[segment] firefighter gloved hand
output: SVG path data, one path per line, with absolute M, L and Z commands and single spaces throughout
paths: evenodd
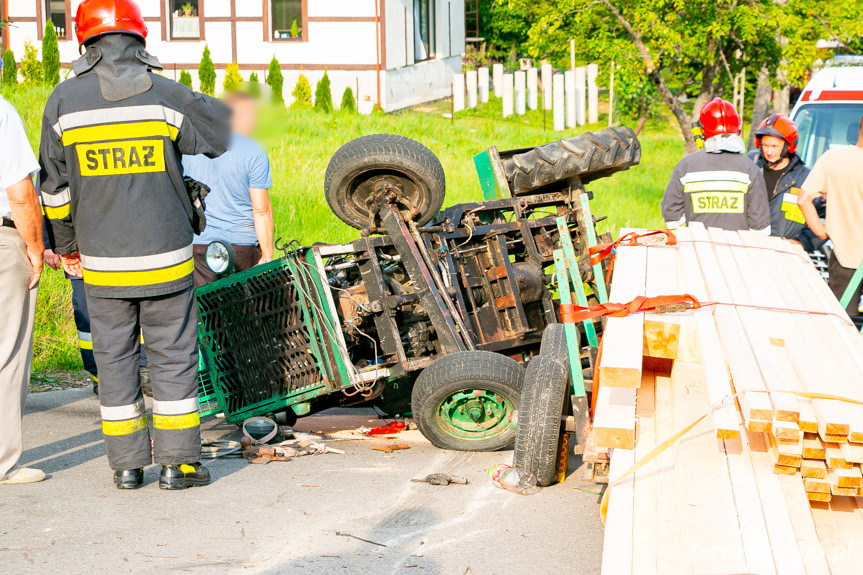
M 59 255 L 64 271 L 68 274 L 75 277 L 82 278 L 83 274 L 81 264 L 80 255 L 78 251 L 75 251 L 68 254 L 63 254 Z

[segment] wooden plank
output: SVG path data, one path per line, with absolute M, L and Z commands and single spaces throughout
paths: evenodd
M 678 459 L 679 441 L 657 456 L 658 489 L 657 502 L 664 502 L 656 506 L 655 530 L 657 534 L 656 551 L 653 569 L 659 574 L 671 573 L 682 564 L 681 553 L 679 547 L 681 539 L 681 524 L 678 517 L 681 512 L 682 502 L 677 493 L 678 481 L 675 465 Z M 661 442 L 672 436 L 679 425 L 687 425 L 675 414 L 674 397 L 671 376 L 657 375 L 655 379 L 655 434 L 657 442 Z M 650 529 L 649 523 L 645 528 Z
M 751 430 L 754 420 L 766 422 L 768 430 L 773 417 L 773 409 L 771 401 L 765 392 L 766 388 L 752 349 L 747 339 L 740 336 L 746 332 L 736 309 L 722 304 L 714 309 L 714 316 L 719 337 L 731 374 L 735 391 L 740 394 L 738 400 L 746 426 Z M 711 245 L 707 230 L 699 223 L 693 222 L 681 240 L 688 237 L 695 241 L 694 247 L 710 300 L 729 303 L 733 301 L 718 261 Z
M 634 529 L 633 518 L 634 505 L 633 476 L 626 478 L 618 484 L 607 487 L 610 489 L 605 527 L 605 543 L 603 547 L 601 575 L 626 575 L 632 573 L 633 530 Z M 635 463 L 635 454 L 634 450 L 615 449 L 611 455 L 609 478 L 612 482 Z
M 729 378 L 729 370 L 721 345 L 712 309 L 700 309 L 693 312 L 698 344 L 698 356 L 703 367 L 705 383 L 710 404 L 718 405 L 711 416 L 716 435 L 719 439 L 740 440 L 740 429 L 735 402 L 727 399 L 734 395 L 734 389 Z M 690 294 L 700 301 L 707 301 L 708 294 L 693 243 L 681 243 L 678 248 L 680 254 L 678 261 L 682 287 Z M 688 229 L 680 229 L 677 238 L 682 241 L 692 240 Z
M 810 501 L 819 502 L 830 502 L 832 498 L 832 495 L 828 493 L 807 492 L 807 497 Z
M 853 464 L 847 462 L 844 458 L 840 449 L 834 448 L 827 448 L 826 451 L 826 459 L 825 457 L 827 467 L 831 469 L 847 469 L 853 467 Z
M 597 447 L 631 449 L 635 447 L 635 426 L 636 388 L 609 387 L 603 383 L 598 391 L 592 431 L 594 443 Z
M 727 460 L 729 475 L 741 532 L 743 547 L 749 573 L 768 574 L 776 573 L 776 569 L 770 549 L 770 543 L 754 473 L 748 452 L 744 450 L 741 441 L 722 441 Z
M 657 574 L 655 556 L 657 531 L 653 529 L 643 527 L 655 521 L 659 478 L 657 459 L 653 459 L 636 472 L 633 486 L 634 494 L 632 561 L 632 570 L 642 575 L 653 575 Z M 640 460 L 656 446 L 655 409 L 655 376 L 653 372 L 644 371 L 641 384 L 637 391 L 636 405 L 637 433 L 638 440 L 635 449 L 635 460 Z
M 641 380 L 643 349 L 643 336 L 644 314 L 637 313 L 626 317 L 608 318 L 603 335 L 603 351 L 599 366 L 601 387 L 638 387 Z M 610 301 L 617 303 L 626 303 L 644 294 L 647 259 L 647 248 L 643 246 L 618 247 L 613 274 Z
M 802 454 L 805 459 L 825 459 L 826 455 L 826 449 L 824 446 L 823 442 L 817 439 L 804 437 L 803 444 L 803 452 Z
M 806 478 L 823 479 L 827 478 L 827 468 L 825 463 L 823 460 L 811 459 L 804 459 L 801 466 L 800 472 L 802 477 Z
M 775 419 L 772 421 L 773 434 L 777 439 L 794 441 L 796 443 L 800 440 L 802 449 L 802 439 L 803 435 L 799 427 L 796 422 L 782 421 Z
M 831 487 L 830 480 L 819 478 L 804 478 L 804 487 L 807 492 L 814 493 L 830 493 Z
M 673 295 L 680 293 L 678 279 L 678 251 L 677 247 L 657 246 L 647 247 L 647 264 L 644 296 L 651 297 Z M 644 319 L 644 356 L 673 359 L 677 357 L 680 332 L 681 313 L 647 313 Z
M 840 450 L 844 459 L 848 462 L 858 464 L 863 463 L 863 445 L 846 443 L 840 446 Z
M 659 573 L 747 573 L 747 566 L 738 514 L 735 508 L 726 454 L 717 448 L 717 441 L 712 430 L 705 425 L 695 429 L 680 441 L 677 457 L 674 468 L 676 486 L 672 496 L 679 499 L 675 519 L 679 524 L 676 556 L 659 568 Z M 676 361 L 672 373 L 672 383 L 676 428 L 683 426 L 706 412 L 709 404 L 701 366 Z
M 788 476 L 774 474 L 769 455 L 761 450 L 767 448 L 764 435 L 751 432 L 747 432 L 742 443 L 748 446 L 751 462 L 756 479 L 761 504 L 770 539 L 771 550 L 778 573 L 785 574 L 805 574 L 803 558 L 796 534 L 791 524 L 791 516 L 780 483 L 780 479 Z M 732 573 L 727 569 L 724 573 Z
M 815 269 L 802 249 L 775 238 L 767 238 L 764 245 L 777 250 L 777 259 L 784 260 L 789 269 L 796 270 L 794 286 L 805 305 L 805 309 L 835 314 L 835 316 L 817 315 L 811 316 L 816 326 L 818 337 L 825 345 L 829 354 L 820 358 L 820 364 L 833 363 L 841 376 L 823 387 L 821 391 L 851 398 L 859 401 L 863 400 L 863 338 L 850 322 L 846 313 Z M 853 440 L 863 442 L 863 406 L 845 403 L 843 407 L 847 415 L 848 431 L 843 433 Z M 827 433 L 838 434 L 834 430 Z M 826 374 L 821 377 L 826 380 Z
M 804 314 L 787 314 L 796 330 L 789 328 L 789 337 L 785 339 L 788 358 L 797 374 L 804 391 L 819 391 L 825 393 L 836 393 L 839 389 L 835 383 L 843 374 L 830 359 L 831 353 L 824 341 L 819 337 L 812 337 L 820 331 L 816 325 L 816 317 Z M 802 279 L 797 271 L 797 263 L 791 260 L 797 256 L 767 250 L 775 249 L 775 245 L 762 235 L 751 232 L 740 232 L 739 236 L 745 245 L 761 248 L 751 250 L 751 256 L 757 268 L 764 270 L 772 277 L 776 288 L 773 306 L 791 309 L 806 309 L 810 304 L 806 298 L 811 299 L 803 289 L 803 296 L 798 291 Z M 819 434 L 847 434 L 850 430 L 849 417 L 842 402 L 823 400 L 812 400 L 812 404 L 819 422 Z
M 830 480 L 835 482 L 838 487 L 849 488 L 859 488 L 863 487 L 863 476 L 859 467 L 854 467 L 846 469 L 832 469 L 829 474 Z
M 797 422 L 799 418 L 798 401 L 794 396 L 777 392 L 783 390 L 798 390 L 800 385 L 793 370 L 784 370 L 776 362 L 776 355 L 773 351 L 772 338 L 781 338 L 786 335 L 784 330 L 774 322 L 775 316 L 772 312 L 748 307 L 738 307 L 737 311 L 742 321 L 745 332 L 756 358 L 766 388 L 772 391 L 770 397 L 774 410 L 774 420 Z M 737 233 L 711 227 L 708 231 L 709 238 L 716 243 L 714 250 L 731 294 L 731 301 L 746 306 L 770 305 L 768 296 L 763 286 L 768 286 L 767 279 L 752 263 L 746 249 L 740 246 L 741 240 Z M 720 245 L 724 241 L 732 246 Z M 771 286 L 770 291 L 776 291 Z

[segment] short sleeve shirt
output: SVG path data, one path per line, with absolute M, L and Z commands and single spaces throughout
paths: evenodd
M 11 213 L 6 188 L 15 184 L 39 171 L 39 165 L 28 141 L 24 125 L 18 113 L 10 103 L 0 96 L 0 217 L 9 217 Z
M 837 260 L 844 267 L 857 269 L 863 262 L 863 149 L 854 145 L 830 150 L 821 156 L 803 184 L 802 188 L 813 194 L 826 195 L 826 226 L 828 235 L 832 241 Z
M 250 192 L 250 188 L 271 189 L 272 185 L 269 160 L 265 151 L 254 140 L 234 133 L 227 152 L 218 158 L 211 159 L 201 155 L 183 157 L 183 164 L 185 175 L 206 184 L 211 190 L 205 200 L 207 225 L 203 233 L 194 238 L 194 244 L 206 244 L 218 240 L 238 245 L 258 245 Z

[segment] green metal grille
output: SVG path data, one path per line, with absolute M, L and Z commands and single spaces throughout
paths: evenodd
M 313 319 L 321 305 L 319 294 L 303 277 L 296 279 L 300 256 L 290 256 L 234 275 L 197 289 L 199 337 L 203 359 L 213 392 L 228 421 L 238 422 L 252 416 L 270 413 L 327 392 L 330 382 L 327 376 L 327 354 L 322 347 Z

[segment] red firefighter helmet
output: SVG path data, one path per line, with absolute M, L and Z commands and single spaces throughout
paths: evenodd
M 761 141 L 763 136 L 773 136 L 784 140 L 787 144 L 789 154 L 793 154 L 797 148 L 798 140 L 798 130 L 796 124 L 784 114 L 773 114 L 761 122 L 755 132 L 755 141 L 757 149 L 761 147 Z
M 102 34 L 116 32 L 133 34 L 145 39 L 147 35 L 147 29 L 138 5 L 133 0 L 84 0 L 78 7 L 75 18 L 76 34 L 80 45 Z
M 740 134 L 741 123 L 740 118 L 734 107 L 731 103 L 720 98 L 716 97 L 705 105 L 700 112 L 700 123 L 703 129 L 704 135 L 704 140 L 720 134 Z

